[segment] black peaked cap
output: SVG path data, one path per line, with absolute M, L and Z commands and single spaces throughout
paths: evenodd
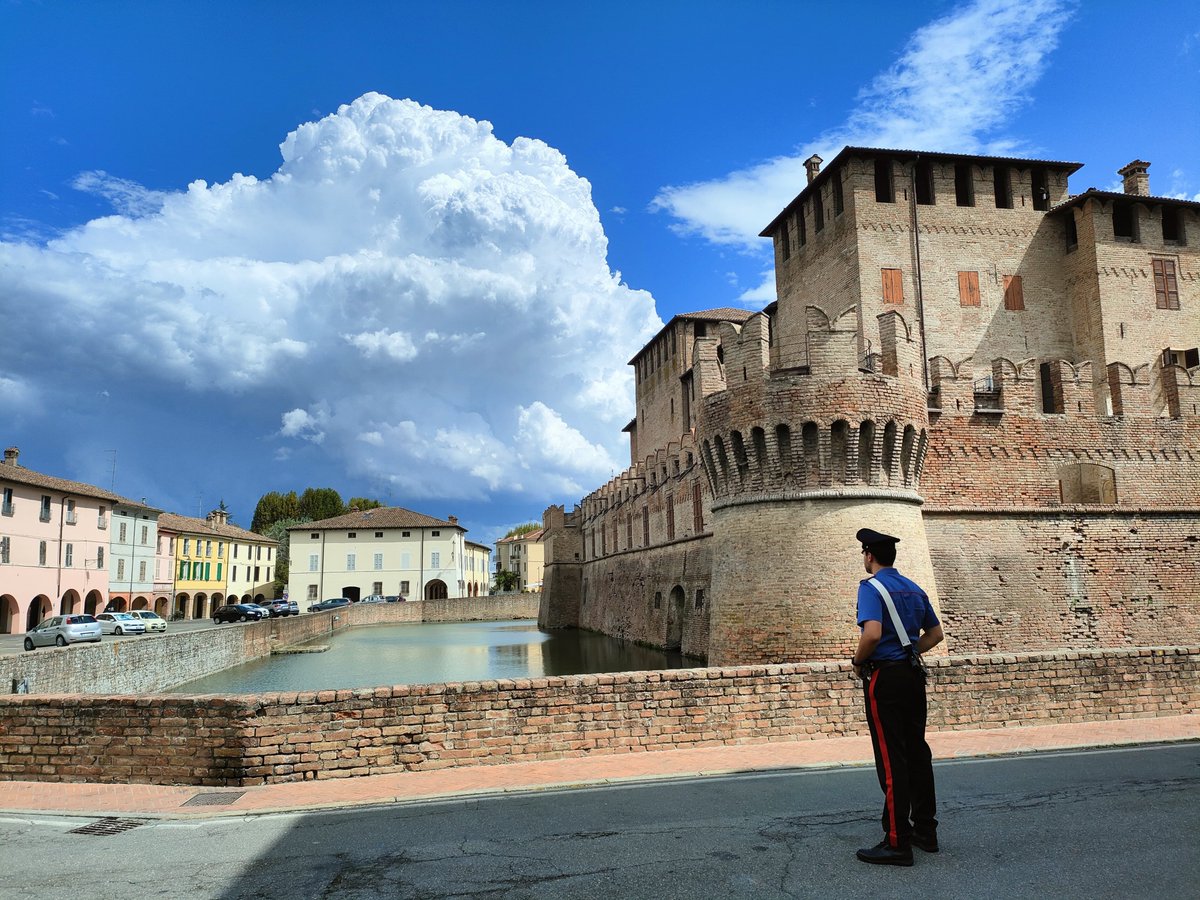
M 886 544 L 890 543 L 895 544 L 901 540 L 897 537 L 881 533 L 869 528 L 863 528 L 858 531 L 855 536 L 858 541 L 866 548 L 872 545 Z

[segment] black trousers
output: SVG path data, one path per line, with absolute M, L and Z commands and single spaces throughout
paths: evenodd
M 914 829 L 924 835 L 934 835 L 937 829 L 935 792 L 931 751 L 925 739 L 926 712 L 925 679 L 908 664 L 875 669 L 864 682 L 864 696 L 878 778 L 885 795 L 882 822 L 887 842 L 894 847 L 908 847 Z

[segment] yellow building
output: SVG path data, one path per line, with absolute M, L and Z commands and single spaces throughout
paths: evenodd
M 272 585 L 274 573 L 276 542 L 262 536 L 228 524 L 224 511 L 213 511 L 206 519 L 202 519 L 165 513 L 160 516 L 160 531 L 172 534 L 175 545 L 173 613 L 188 619 L 209 618 L 217 607 L 227 602 L 234 543 L 259 545 L 265 549 L 266 564 L 256 567 L 261 582 L 254 584 L 239 584 L 237 594 L 245 593 L 255 596 L 273 597 Z

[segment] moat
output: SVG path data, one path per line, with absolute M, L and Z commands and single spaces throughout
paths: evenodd
M 235 667 L 173 688 L 171 693 L 255 693 L 279 691 L 347 689 L 400 684 L 421 684 L 668 669 L 701 666 L 703 661 L 579 630 L 540 631 L 535 620 L 520 621 L 389 625 L 352 628 L 312 642 L 329 646 L 327 652 L 276 655 Z

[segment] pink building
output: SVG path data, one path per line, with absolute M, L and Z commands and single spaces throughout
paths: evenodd
M 100 613 L 109 601 L 109 527 L 114 505 L 141 507 L 136 502 L 94 486 L 50 476 L 27 469 L 18 463 L 19 451 L 16 447 L 5 449 L 0 472 L 0 633 L 23 633 L 48 616 L 74 612 Z

